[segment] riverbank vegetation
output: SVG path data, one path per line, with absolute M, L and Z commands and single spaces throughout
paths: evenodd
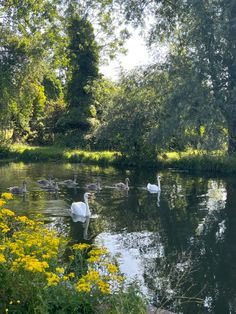
M 56 146 L 33 146 L 18 144 L 16 144 L 9 147 L 1 148 L 0 151 L 0 157 L 3 162 L 15 161 L 34 162 L 43 162 L 45 161 L 78 163 L 91 164 L 105 166 L 114 165 L 112 166 L 141 167 L 148 167 L 156 169 L 174 168 L 182 170 L 201 171 L 219 173 L 236 173 L 236 157 L 228 155 L 226 152 L 222 151 L 190 150 L 192 149 L 180 152 L 163 152 L 156 156 L 152 161 L 143 159 L 143 160 L 133 158 L 133 156 L 126 155 L 119 152 L 105 151 L 87 151 L 79 149 L 72 149 Z
M 117 0 L 82 1 L 40 0 L 36 2 L 26 0 L 13 2 L 5 1 L 0 4 L 0 46 L 0 121 L 1 125 L 0 136 L 1 154 L 2 158 L 11 157 L 27 160 L 55 160 L 55 156 L 63 160 L 109 164 L 152 165 L 215 171 L 235 171 L 235 162 L 233 156 L 236 151 L 236 87 L 235 68 L 236 50 L 232 43 L 236 41 L 235 29 L 236 5 L 234 0 L 201 2 L 187 1 L 143 1 L 134 5 L 133 1 L 127 0 L 123 1 Z M 155 57 L 153 63 L 136 69 L 130 72 L 123 71 L 116 82 L 105 78 L 100 72 L 100 66 L 124 51 L 125 42 L 129 35 L 127 23 L 142 27 L 148 14 L 152 23 L 145 29 L 147 42 Z M 21 152 L 8 147 L 16 142 L 33 146 Z M 157 47 L 165 45 L 165 54 L 161 55 Z M 177 152 L 175 156 L 167 152 Z
M 146 313 L 146 304 L 135 284 L 127 284 L 114 260 L 110 257 L 106 248 L 84 243 L 73 243 L 43 223 L 38 216 L 31 220 L 25 216 L 18 216 L 6 207 L 11 205 L 6 203 L 13 197 L 11 193 L 2 193 L 0 200 L 0 277 L 1 281 L 0 298 L 0 313 L 7 313 L 87 313 Z

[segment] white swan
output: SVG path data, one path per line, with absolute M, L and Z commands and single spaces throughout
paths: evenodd
M 125 190 L 129 190 L 129 186 L 128 183 L 130 182 L 129 178 L 126 178 L 125 181 L 125 183 L 122 182 L 118 183 L 115 184 L 115 187 L 119 189 Z
M 22 186 L 22 187 L 15 186 L 11 187 L 10 186 L 7 190 L 13 194 L 23 194 L 27 192 L 26 186 L 26 182 L 24 180 Z
M 74 178 L 73 180 L 71 179 L 65 180 L 59 183 L 60 184 L 62 185 L 66 185 L 68 187 L 76 187 L 78 185 L 77 180 L 77 174 L 74 174 Z
M 152 193 L 156 193 L 160 191 L 161 191 L 160 178 L 159 174 L 157 177 L 158 185 L 154 184 L 152 184 L 148 183 L 147 186 L 147 190 Z
M 93 183 L 86 185 L 87 190 L 88 189 L 95 190 L 101 190 L 101 180 L 99 177 L 97 180 L 97 183 Z
M 72 215 L 78 215 L 76 216 L 86 217 L 91 216 L 91 213 L 89 207 L 88 200 L 91 195 L 92 197 L 92 194 L 87 192 L 87 193 L 84 194 L 84 202 L 73 202 L 70 210 Z

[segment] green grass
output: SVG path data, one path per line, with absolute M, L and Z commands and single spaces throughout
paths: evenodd
M 236 156 L 230 156 L 226 153 L 221 151 L 214 151 L 210 152 L 204 151 L 189 150 L 184 152 L 167 152 L 162 154 L 157 158 L 157 162 L 159 166 L 164 168 L 168 168 L 172 167 L 173 168 L 189 170 L 196 171 L 201 171 L 221 173 L 236 173 Z
M 189 150 L 182 152 L 167 152 L 159 154 L 156 160 L 139 163 L 119 152 L 105 151 L 86 151 L 78 149 L 67 149 L 62 147 L 50 146 L 45 146 L 43 147 L 14 144 L 8 148 L 0 148 L 0 160 L 4 161 L 9 160 L 30 162 L 58 161 L 63 162 L 80 163 L 109 166 L 107 165 L 124 166 L 141 166 L 159 168 L 172 168 L 196 171 L 203 171 L 221 173 L 236 173 L 236 156 L 229 156 L 226 152 L 220 151 L 214 151 L 210 152 L 197 150 Z
M 48 161 L 56 161 L 73 162 L 94 164 L 105 165 L 111 165 L 116 164 L 122 161 L 122 154 L 117 152 L 104 151 L 102 152 L 93 152 L 85 151 L 77 149 L 71 150 L 65 148 L 53 146 L 45 146 L 43 147 L 14 144 L 9 148 L 0 149 L 0 159 L 5 160 L 15 160 L 27 162 Z

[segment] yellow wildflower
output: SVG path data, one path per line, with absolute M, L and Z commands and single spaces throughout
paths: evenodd
M 6 204 L 6 202 L 7 201 L 0 199 L 0 207 Z
M 26 224 L 27 225 L 31 226 L 35 225 L 35 222 L 25 216 L 21 216 L 17 217 L 17 220 L 21 222 Z
M 118 272 L 118 267 L 116 265 L 112 264 L 106 264 L 106 265 L 108 272 L 113 273 L 111 274 L 116 273 Z
M 10 231 L 10 229 L 7 224 L 3 223 L 0 222 L 0 230 L 4 233 L 8 233 L 6 232 Z
M 95 281 L 100 278 L 100 275 L 98 271 L 93 270 L 89 270 L 85 276 L 83 277 L 89 281 Z
M 75 258 L 75 256 L 71 255 L 69 257 L 70 262 L 71 260 L 72 262 Z
M 98 283 L 98 286 L 101 292 L 105 294 L 110 294 L 110 289 L 109 284 L 101 280 L 100 280 L 96 283 Z
M 87 261 L 89 263 L 94 263 L 99 261 L 100 259 L 100 257 L 98 256 L 92 256 L 88 258 Z
M 68 275 L 69 278 L 74 278 L 75 276 L 76 275 L 72 272 L 71 271 Z
M 42 257 L 43 259 L 47 259 L 51 258 L 51 254 L 49 253 L 45 253 L 47 254 L 43 254 Z
M 2 263 L 6 262 L 5 256 L 2 254 L 0 254 L 0 263 Z
M 75 244 L 71 247 L 76 250 L 77 248 L 77 250 L 81 250 L 89 248 L 91 245 L 84 243 L 78 243 L 80 244 Z
M 89 255 L 97 256 L 102 255 L 104 255 L 108 253 L 107 249 L 105 248 L 95 248 L 91 250 L 88 254 Z
M 49 267 L 48 263 L 44 261 L 40 262 L 37 258 L 27 255 L 26 256 L 16 259 L 12 264 L 12 268 L 10 268 L 14 271 L 19 268 L 22 267 L 26 270 L 34 272 L 45 272 L 45 269 Z
M 15 213 L 12 211 L 8 209 L 5 209 L 5 208 L 1 210 L 1 212 L 3 215 L 10 216 L 15 216 Z
M 46 273 L 48 282 L 48 286 L 58 285 L 57 284 L 59 283 L 60 279 L 57 275 L 51 272 L 47 272 L 49 273 Z
M 75 284 L 75 289 L 79 292 L 89 292 L 91 291 L 91 287 L 89 283 L 85 282 L 82 282 L 82 284 L 79 280 L 77 284 Z
M 124 281 L 125 277 L 120 275 L 115 276 L 114 274 L 111 278 L 112 278 L 118 282 L 120 283 Z
M 62 267 L 57 267 L 56 269 L 56 273 L 57 272 L 61 274 L 64 273 L 64 268 Z
M 1 194 L 1 197 L 6 198 L 4 199 L 9 200 L 13 199 L 13 194 L 8 192 L 5 192 Z

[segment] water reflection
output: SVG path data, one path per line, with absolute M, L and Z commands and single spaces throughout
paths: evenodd
M 205 176 L 195 176 L 185 172 L 162 171 L 161 175 L 162 179 L 162 192 L 153 194 L 149 193 L 146 188 L 146 182 L 155 182 L 157 172 L 149 170 L 121 169 L 105 168 L 76 164 L 12 164 L 0 166 L 0 189 L 2 193 L 8 186 L 20 184 L 23 180 L 27 181 L 29 192 L 22 196 L 17 196 L 10 202 L 9 207 L 19 214 L 25 214 L 30 216 L 40 213 L 45 217 L 45 221 L 56 228 L 60 233 L 68 235 L 75 241 L 94 242 L 106 245 L 113 254 L 118 256 L 122 271 L 130 278 L 137 277 L 141 283 L 144 291 L 156 305 L 164 307 L 174 312 L 203 314 L 208 313 L 225 314 L 234 313 L 236 308 L 236 290 L 235 285 L 236 269 L 236 246 L 235 242 L 236 234 L 236 180 L 229 178 L 209 178 Z M 102 182 L 102 191 L 95 191 L 95 198 L 90 202 L 93 215 L 91 219 L 81 219 L 69 215 L 68 210 L 72 202 L 82 199 L 86 189 L 86 184 L 97 181 L 98 175 Z M 47 177 L 49 172 L 59 181 L 67 180 L 77 174 L 78 187 L 72 188 L 62 185 L 57 193 L 51 193 L 41 190 L 37 183 L 40 178 Z M 119 182 L 126 177 L 130 178 L 129 192 L 112 188 L 115 182 Z

